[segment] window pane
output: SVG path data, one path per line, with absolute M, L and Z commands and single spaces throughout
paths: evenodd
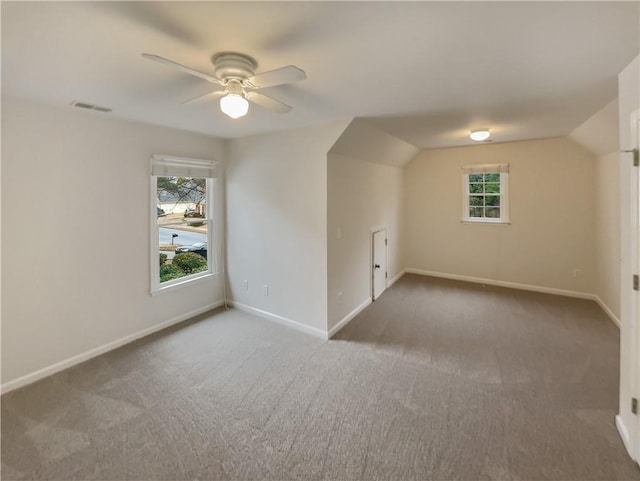
M 488 183 L 486 184 L 485 185 L 485 192 L 488 193 L 500 193 L 500 184 L 498 183 Z
M 485 210 L 481 207 L 470 207 L 469 212 L 469 217 L 479 218 L 483 217 L 483 210 Z
M 463 215 L 463 219 L 478 221 L 486 220 L 493 223 L 508 222 L 508 202 L 509 198 L 505 195 L 508 189 L 509 174 L 499 172 L 502 167 L 498 165 L 486 165 L 480 167 L 486 172 L 480 173 L 464 173 L 465 167 L 463 173 L 463 179 L 466 184 L 466 188 L 463 183 L 463 202 L 466 206 L 467 212 Z
M 209 222 L 203 219 L 189 220 L 180 224 L 158 228 L 159 234 L 158 238 L 160 254 L 159 258 L 160 266 L 159 274 L 161 283 L 207 270 L 207 259 L 208 247 L 207 243 Z
M 483 206 L 484 204 L 483 199 L 485 198 L 482 196 L 470 196 L 469 199 L 469 205 L 472 206 Z
M 209 222 L 206 218 L 207 183 L 205 178 L 181 177 L 157 177 L 157 214 L 158 218 L 159 278 L 160 283 L 180 278 L 208 270 L 207 259 L 207 246 Z
M 158 224 L 163 224 L 179 222 L 184 218 L 206 217 L 206 178 L 178 177 L 157 177 L 157 208 Z
M 201 242 L 206 244 L 207 240 L 208 226 L 209 222 L 204 219 L 198 219 L 196 220 L 190 220 L 174 225 L 160 227 L 158 230 L 159 234 L 158 243 L 161 251 L 173 251 L 176 247 L 190 245 Z
M 197 205 L 189 202 L 181 202 L 177 203 L 158 203 L 157 208 L 157 221 L 159 226 L 170 224 L 181 223 L 187 221 L 195 223 L 200 220 L 204 219 L 206 216 L 206 204 L 201 204 Z
M 475 184 L 471 183 L 473 184 L 469 184 L 469 193 L 474 194 L 479 193 L 483 193 L 483 184 Z
M 500 204 L 500 197 L 498 196 L 489 196 L 489 195 L 485 197 L 485 205 L 488 206 L 499 206 Z
M 489 218 L 500 218 L 500 208 L 498 207 L 488 207 L 484 210 L 486 210 L 486 217 Z

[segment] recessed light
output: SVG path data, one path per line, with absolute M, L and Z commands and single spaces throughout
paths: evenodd
M 472 140 L 480 142 L 483 141 L 487 140 L 490 136 L 491 135 L 489 130 L 482 129 L 484 130 L 479 130 L 471 131 L 469 135 L 469 136 Z

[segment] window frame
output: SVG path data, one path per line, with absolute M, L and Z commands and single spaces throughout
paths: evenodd
M 180 165 L 185 167 L 206 168 L 217 171 L 219 167 L 218 161 L 181 157 L 168 156 L 155 154 L 150 158 L 150 203 L 149 207 L 150 225 L 150 292 L 152 296 L 172 291 L 177 288 L 185 287 L 194 283 L 217 276 L 218 262 L 214 255 L 217 236 L 215 234 L 217 224 L 216 217 L 218 211 L 216 207 L 217 201 L 217 175 L 209 176 L 196 174 L 192 175 L 172 174 L 170 168 L 165 174 L 153 174 L 154 165 L 169 164 Z M 205 198 L 206 206 L 204 219 L 207 223 L 207 270 L 176 279 L 160 283 L 159 248 L 159 229 L 164 226 L 168 226 L 173 224 L 159 224 L 157 212 L 158 199 L 157 194 L 157 177 L 189 177 L 206 179 L 206 194 Z
M 482 165 L 477 165 L 463 166 L 462 171 L 462 223 L 475 224 L 510 225 L 509 192 L 509 164 L 484 164 Z M 476 174 L 500 174 L 500 192 L 492 195 L 496 195 L 500 197 L 500 217 L 495 218 L 483 217 L 472 217 L 469 215 L 470 205 L 470 198 L 473 194 L 469 188 L 469 175 Z

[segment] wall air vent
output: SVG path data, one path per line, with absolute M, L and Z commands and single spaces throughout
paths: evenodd
M 85 102 L 76 101 L 72 101 L 71 106 L 72 106 L 85 109 L 94 110 L 101 112 L 110 112 L 113 110 L 112 109 L 105 107 L 99 106 Z

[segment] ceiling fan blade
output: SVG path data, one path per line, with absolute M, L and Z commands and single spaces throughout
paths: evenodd
M 184 72 L 197 77 L 201 78 L 210 82 L 218 85 L 222 85 L 222 82 L 217 78 L 198 71 L 168 59 L 156 55 L 144 53 L 142 55 L 143 57 L 178 69 Z
M 219 90 L 217 91 L 209 92 L 203 95 L 198 96 L 185 101 L 181 102 L 181 104 L 194 104 L 201 103 L 219 98 L 225 94 L 225 90 Z
M 247 81 L 252 88 L 262 88 L 275 86 L 294 82 L 304 80 L 307 78 L 305 72 L 296 66 L 290 65 L 259 74 L 250 77 Z
M 288 112 L 293 108 L 273 98 L 263 94 L 255 92 L 246 92 L 246 99 L 262 107 L 275 112 L 283 114 Z

